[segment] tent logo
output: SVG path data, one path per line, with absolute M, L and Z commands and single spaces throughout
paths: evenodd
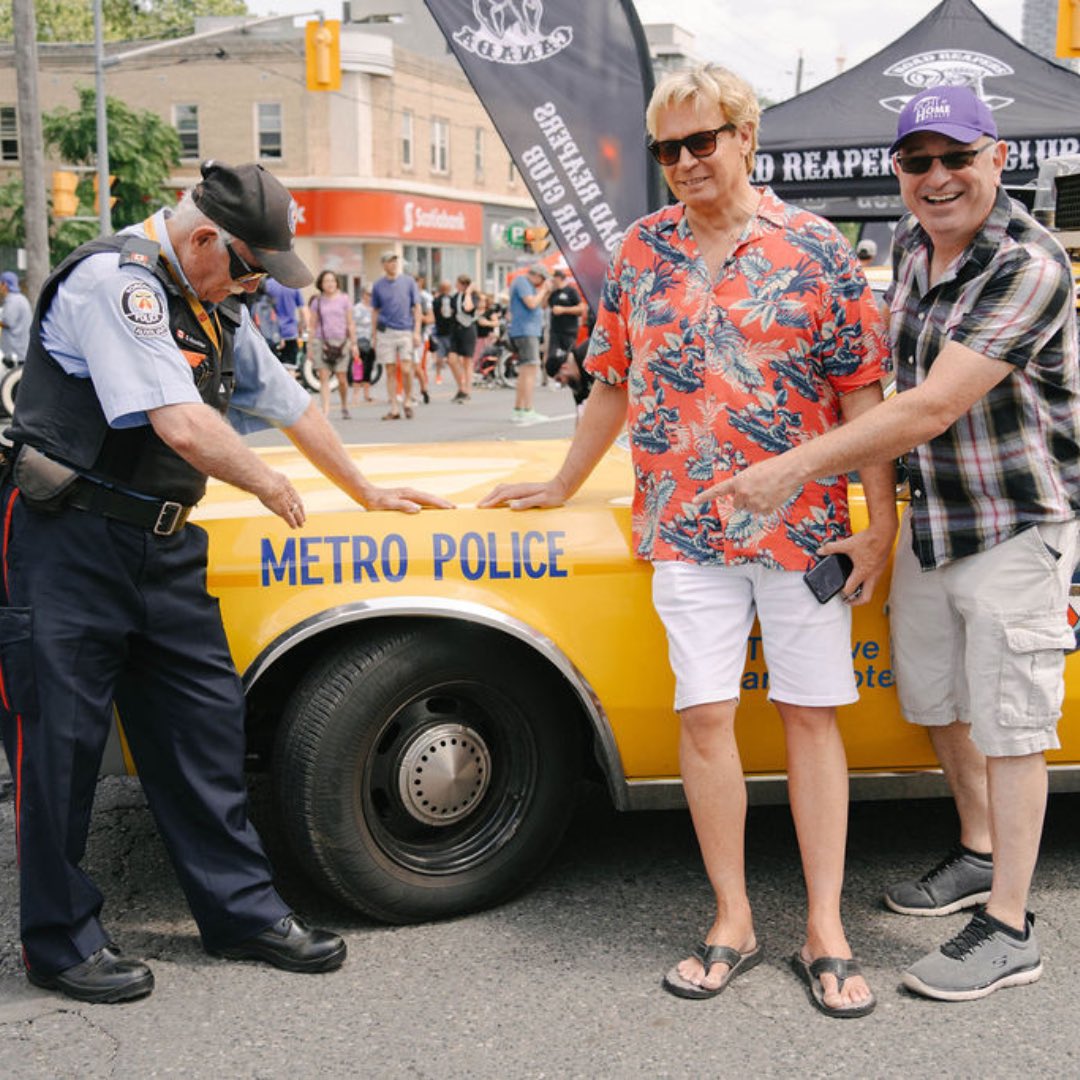
M 989 55 L 962 49 L 941 49 L 927 51 L 901 59 L 886 69 L 884 75 L 902 78 L 905 84 L 911 88 L 912 93 L 880 99 L 880 105 L 898 114 L 911 98 L 920 92 L 940 86 L 968 86 L 992 111 L 1013 104 L 1014 98 L 987 93 L 984 87 L 985 79 L 1015 74 L 1014 69 L 1006 63 Z
M 545 35 L 540 28 L 543 15 L 543 0 L 472 0 L 473 14 L 480 25 L 476 27 L 463 26 L 452 35 L 455 42 L 464 49 L 489 62 L 514 65 L 520 65 L 548 59 L 571 44 L 574 32 L 570 26 L 560 26 Z

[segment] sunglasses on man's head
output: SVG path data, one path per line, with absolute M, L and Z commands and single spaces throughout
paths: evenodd
M 715 152 L 718 135 L 724 132 L 734 132 L 737 126 L 731 122 L 717 128 L 693 133 L 681 139 L 663 140 L 650 140 L 647 145 L 649 151 L 657 162 L 665 167 L 676 164 L 680 157 L 682 148 L 684 145 L 695 158 L 703 159 Z
M 903 155 L 898 153 L 893 156 L 898 169 L 905 174 L 923 175 L 929 171 L 934 161 L 940 160 L 945 168 L 950 171 L 958 171 L 971 166 L 978 155 L 995 144 L 991 142 L 975 149 L 950 151 L 939 155 Z
M 229 241 L 226 241 L 224 246 L 229 256 L 229 272 L 232 279 L 241 284 L 245 284 L 257 281 L 268 276 L 268 272 L 252 265 L 242 258 Z

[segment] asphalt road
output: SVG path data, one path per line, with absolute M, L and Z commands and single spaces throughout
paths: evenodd
M 803 893 L 791 821 L 786 807 L 752 807 L 748 829 L 750 886 L 767 960 L 712 1002 L 683 1002 L 660 991 L 659 978 L 697 940 L 711 916 L 707 886 L 686 812 L 617 814 L 601 789 L 583 784 L 568 835 L 552 862 L 529 891 L 500 908 L 450 922 L 411 927 L 382 927 L 337 906 L 306 883 L 281 846 L 262 779 L 253 782 L 253 811 L 278 870 L 282 892 L 299 911 L 346 934 L 351 954 L 343 970 L 326 976 L 289 975 L 258 965 L 230 963 L 204 955 L 136 780 L 112 777 L 101 782 L 85 864 L 106 894 L 105 923 L 128 953 L 149 959 L 158 982 L 153 996 L 126 1006 L 85 1006 L 30 987 L 20 972 L 13 809 L 7 776 L 0 769 L 0 1076 L 7 1078 L 377 1078 L 704 1077 L 961 1077 L 1070 1076 L 1080 1073 L 1075 986 L 1080 960 L 1080 795 L 1052 796 L 1033 902 L 1047 971 L 1039 983 L 968 1004 L 947 1005 L 919 999 L 898 988 L 900 969 L 964 925 L 963 916 L 914 920 L 885 912 L 878 897 L 889 880 L 923 871 L 944 852 L 955 834 L 951 804 L 940 800 L 855 804 L 852 814 L 845 907 L 849 934 L 880 1000 L 873 1016 L 844 1024 L 815 1013 L 786 961 L 800 942 Z M 438 397 L 411 422 L 380 422 L 374 405 L 338 425 L 347 440 L 568 435 L 573 425 L 569 394 L 540 391 L 538 407 L 563 419 L 515 430 L 506 422 L 512 402 L 507 390 L 486 393 L 470 408 Z
M 659 977 L 698 936 L 710 917 L 706 885 L 686 812 L 615 813 L 601 790 L 585 786 L 567 839 L 537 883 L 521 897 L 497 909 L 450 922 L 412 927 L 379 927 L 325 900 L 302 880 L 279 847 L 260 783 L 255 784 L 256 818 L 272 852 L 283 893 L 298 909 L 346 934 L 351 955 L 342 971 L 324 976 L 287 975 L 259 965 L 224 962 L 204 955 L 135 780 L 111 777 L 102 782 L 85 864 L 108 896 L 104 920 L 126 950 L 151 961 L 158 985 L 148 1000 L 123 1006 L 84 1006 L 30 987 L 19 972 L 11 800 L 0 805 L 0 1072 L 10 1078 L 99 1077 L 327 1078 L 348 1077 L 473 1078 L 742 1076 L 961 1077 L 1071 1076 L 1080 1071 L 1075 979 L 1080 966 L 1080 797 L 1053 796 L 1033 901 L 1047 970 L 1041 982 L 968 1004 L 949 1005 L 916 999 L 897 987 L 900 968 L 964 925 L 962 916 L 913 920 L 886 913 L 877 899 L 886 881 L 921 869 L 952 840 L 952 808 L 943 801 L 858 804 L 853 809 L 845 905 L 849 931 L 880 1000 L 874 1015 L 842 1024 L 814 1012 L 786 962 L 800 940 L 802 887 L 790 818 L 785 807 L 754 807 L 748 829 L 750 886 L 767 960 L 711 1002 L 684 1002 L 660 991 Z
M 536 387 L 534 409 L 546 419 L 525 425 L 515 425 L 510 423 L 514 402 L 514 390 L 507 387 L 475 387 L 468 403 L 458 405 L 450 401 L 456 388 L 448 375 L 441 384 L 429 383 L 429 404 L 416 404 L 412 420 L 387 421 L 381 418 L 389 411 L 384 380 L 372 389 L 373 403 L 350 405 L 350 420 L 340 418 L 340 400 L 335 392 L 332 399 L 331 419 L 344 440 L 353 443 L 386 443 L 565 437 L 571 435 L 574 428 L 575 406 L 569 390 L 552 385 Z M 283 437 L 275 432 L 251 437 L 253 444 L 260 445 L 281 441 Z

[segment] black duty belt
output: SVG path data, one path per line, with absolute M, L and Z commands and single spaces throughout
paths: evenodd
M 166 500 L 151 500 L 117 491 L 81 477 L 72 484 L 66 501 L 66 505 L 150 530 L 157 536 L 171 536 L 184 526 L 192 509 L 178 502 Z

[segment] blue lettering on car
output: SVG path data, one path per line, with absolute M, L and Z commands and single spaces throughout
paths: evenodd
M 389 533 L 381 539 L 367 534 L 352 535 L 289 537 L 281 541 L 279 551 L 270 537 L 261 538 L 261 581 L 263 588 L 279 583 L 312 587 L 325 584 L 399 582 L 409 574 L 410 556 L 406 540 L 401 534 Z M 469 531 L 459 536 L 439 531 L 431 536 L 431 573 L 436 582 L 456 575 L 468 581 L 567 578 L 570 572 L 561 564 L 565 557 L 565 531 L 513 531 L 507 536 Z

